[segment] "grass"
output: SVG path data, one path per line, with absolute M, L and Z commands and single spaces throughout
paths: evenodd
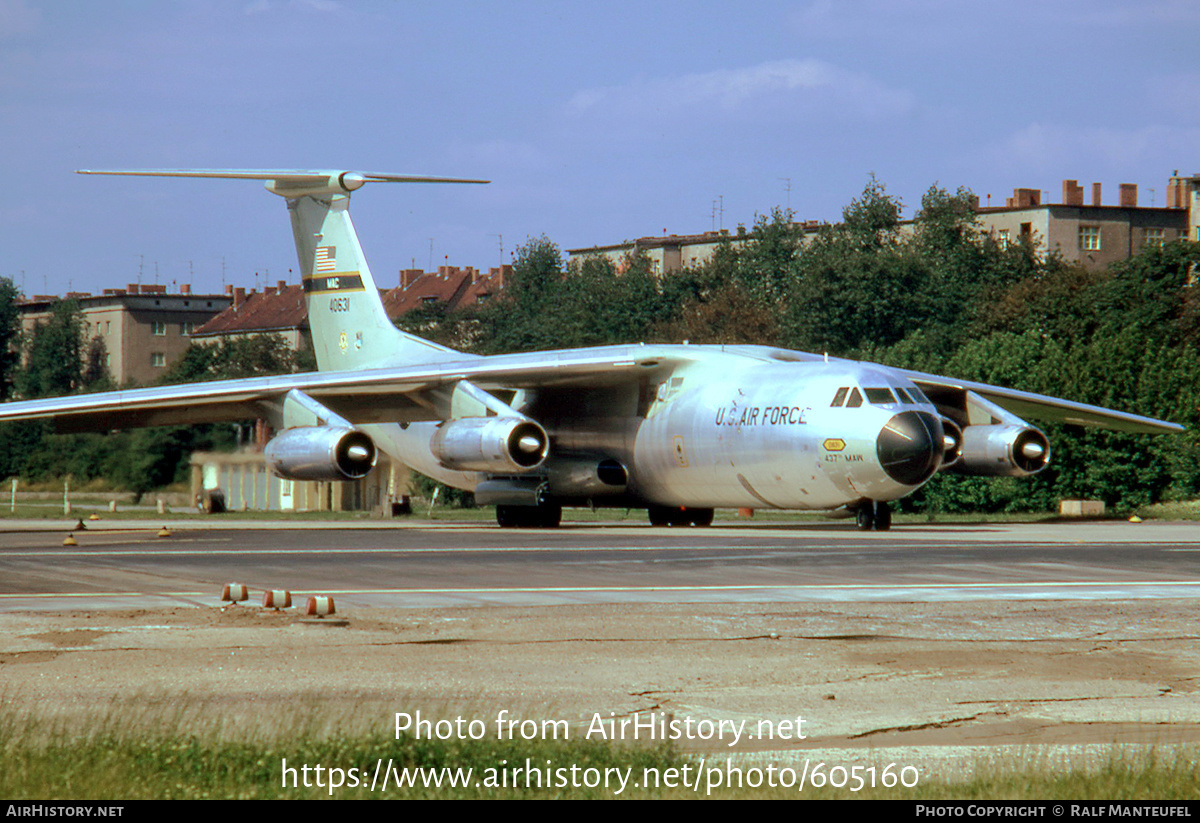
M 1097 757 L 1053 757 L 1033 751 L 978 759 L 968 776 L 943 778 L 923 772 L 918 786 L 865 789 L 749 786 L 766 766 L 762 761 L 738 760 L 743 786 L 634 788 L 649 773 L 680 776 L 700 773 L 701 759 L 664 747 L 621 746 L 585 741 L 457 740 L 420 740 L 363 724 L 365 714 L 384 726 L 392 716 L 385 711 L 341 715 L 320 705 L 257 710 L 250 719 L 224 716 L 215 705 L 193 699 L 140 699 L 118 702 L 85 718 L 47 717 L 9 707 L 0 711 L 0 795 L 13 800 L 52 800 L 390 798 L 466 799 L 471 798 L 735 798 L 1037 800 L 1165 800 L 1194 798 L 1200 749 L 1111 748 Z M 378 763 L 398 769 L 472 769 L 467 785 L 421 786 L 370 790 Z M 525 763 L 541 772 L 541 785 L 525 786 Z M 804 757 L 817 762 L 819 752 L 792 759 L 788 765 L 799 771 Z M 627 788 L 617 795 L 618 771 L 629 775 Z M 724 769 L 724 759 L 710 757 L 703 767 Z M 609 789 L 601 780 L 605 773 L 612 776 Z

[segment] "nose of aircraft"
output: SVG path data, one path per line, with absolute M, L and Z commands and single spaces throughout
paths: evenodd
M 892 417 L 881 430 L 877 440 L 877 455 L 882 466 L 890 477 L 900 483 L 912 486 L 920 485 L 935 472 L 940 464 L 944 453 L 943 430 L 940 420 L 935 416 L 926 412 L 905 411 Z

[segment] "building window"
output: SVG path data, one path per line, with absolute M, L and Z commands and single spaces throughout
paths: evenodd
M 155 336 L 166 336 L 166 323 L 163 321 L 154 321 L 152 324 L 152 334 Z
M 1007 229 L 1001 229 L 998 233 L 999 246 L 1003 249 L 1009 248 L 1010 243 L 1010 231 Z
M 190 335 L 194 333 L 195 327 L 194 322 L 186 321 L 181 324 L 181 334 L 186 335 Z
M 162 368 L 166 366 L 166 357 L 165 353 L 157 352 L 151 353 L 151 367 Z
M 1147 228 L 1145 231 L 1145 246 L 1162 247 L 1165 240 L 1165 230 L 1161 228 Z
M 1086 251 L 1099 251 L 1101 247 L 1100 228 L 1093 226 L 1081 226 L 1079 229 L 1079 249 Z

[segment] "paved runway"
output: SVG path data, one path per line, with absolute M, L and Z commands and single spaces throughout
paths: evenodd
M 9 612 L 215 604 L 224 582 L 245 582 L 256 599 L 267 588 L 289 588 L 295 597 L 327 593 L 344 605 L 410 608 L 617 603 L 693 603 L 867 601 L 957 601 L 979 599 L 1126 599 L 1200 596 L 1200 526 L 1192 523 L 1081 523 L 900 526 L 887 533 L 860 533 L 847 523 L 815 524 L 742 523 L 708 529 L 658 529 L 626 524 L 569 524 L 558 530 L 503 530 L 487 524 L 379 523 L 335 524 L 180 522 L 169 539 L 155 537 L 158 527 L 135 522 L 106 522 L 77 534 L 77 547 L 62 547 L 63 524 L 8 521 L 0 535 L 0 611 Z

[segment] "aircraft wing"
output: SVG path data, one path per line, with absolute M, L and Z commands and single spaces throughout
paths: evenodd
M 1182 432 L 1186 427 L 1170 422 L 1034 393 L 907 370 L 897 370 L 910 379 L 937 402 L 939 393 L 949 390 L 961 393 L 973 392 L 1020 418 L 1108 429 L 1129 433 L 1146 433 L 1157 434 Z
M 58 431 L 100 431 L 133 427 L 229 421 L 269 416 L 289 390 L 301 391 L 353 423 L 406 422 L 443 419 L 434 409 L 432 391 L 466 379 L 483 387 L 536 388 L 579 386 L 593 387 L 630 380 L 680 358 L 638 346 L 574 352 L 547 352 L 466 359 L 437 364 L 340 372 L 316 372 L 134 389 L 0 404 L 0 422 L 52 418 Z

